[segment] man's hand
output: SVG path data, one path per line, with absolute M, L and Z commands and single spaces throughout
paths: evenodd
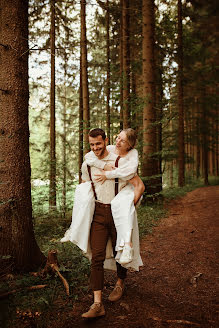
M 111 171 L 115 169 L 115 166 L 109 164 L 105 164 L 104 169 L 104 171 Z
M 96 178 L 95 177 L 95 181 L 100 182 L 101 182 L 102 185 L 107 179 L 104 171 L 105 170 L 102 170 L 102 174 L 95 174 Z

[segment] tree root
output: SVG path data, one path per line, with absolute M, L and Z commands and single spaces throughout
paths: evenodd
M 33 272 L 32 275 L 37 276 L 39 276 L 43 278 L 49 273 L 57 273 L 60 278 L 62 281 L 66 291 L 66 293 L 69 297 L 69 285 L 67 281 L 62 275 L 59 271 L 59 266 L 57 256 L 57 250 L 50 250 L 48 253 L 46 265 L 45 265 L 44 269 L 39 272 Z

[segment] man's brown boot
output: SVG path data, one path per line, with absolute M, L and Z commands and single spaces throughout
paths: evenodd
M 108 298 L 110 301 L 115 302 L 113 301 L 118 301 L 122 296 L 124 291 L 124 287 L 120 286 L 121 285 L 116 284 L 113 290 L 110 294 Z
M 82 318 L 94 318 L 98 317 L 103 316 L 105 315 L 105 311 L 104 307 L 102 303 L 93 303 L 90 308 L 88 312 L 82 314 Z

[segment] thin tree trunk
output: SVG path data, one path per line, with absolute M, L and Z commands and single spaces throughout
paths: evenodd
M 216 124 L 216 151 L 215 149 L 216 153 L 216 164 L 215 162 L 216 168 L 216 175 L 218 178 L 219 174 L 219 120 L 217 120 L 215 124 Z M 216 110 L 217 118 L 219 114 L 219 110 L 217 106 Z
M 51 79 L 50 102 L 50 186 L 49 201 L 49 205 L 50 209 L 54 209 L 56 206 L 56 149 L 55 151 L 56 146 L 55 125 L 55 0 L 50 0 L 51 12 L 51 28 L 50 32 L 51 52 Z
M 152 178 L 152 177 L 156 171 L 157 166 L 157 162 L 154 157 L 154 153 L 156 152 L 156 138 L 155 121 L 156 117 L 155 108 L 155 91 L 154 60 L 154 28 L 155 24 L 154 15 L 154 0 L 143 0 L 142 4 L 143 22 L 143 42 L 142 46 L 143 64 L 143 96 L 144 100 L 143 119 L 143 160 L 142 173 L 144 177 L 147 177 L 147 190 L 148 194 L 155 194 L 155 189 L 156 179 Z
M 79 158 L 78 165 L 79 179 L 79 183 L 81 183 L 82 182 L 81 177 L 81 168 L 83 161 L 83 103 L 82 84 L 82 69 L 81 56 L 80 59 L 80 79 L 79 98 L 79 145 L 78 143 L 79 151 Z
M 122 12 L 122 16 L 123 40 L 123 127 L 127 129 L 130 125 L 130 104 L 129 106 L 130 98 L 130 53 L 129 32 L 129 0 L 123 0 Z
M 0 38 L 1 42 L 0 79 L 0 104 L 0 175 L 0 266 L 2 272 L 10 267 L 12 270 L 26 271 L 35 269 L 44 262 L 45 258 L 41 252 L 35 240 L 33 228 L 31 196 L 29 142 L 28 107 L 29 92 L 28 85 L 28 2 L 20 0 L 0 0 Z
M 158 154 L 157 159 L 157 176 L 158 174 L 157 181 L 157 186 L 156 191 L 158 192 L 162 191 L 162 123 L 163 111 L 162 107 L 163 99 L 163 90 L 162 77 L 161 64 L 160 64 L 157 70 L 158 75 L 157 73 L 158 78 L 157 83 L 156 82 L 157 86 L 156 107 L 156 116 L 157 122 L 156 126 L 157 136 L 157 150 Z
M 81 0 L 81 50 L 82 72 L 82 95 L 83 103 L 83 130 L 84 138 L 83 136 L 84 144 L 84 151 L 87 152 L 89 151 L 89 144 L 88 133 L 90 129 L 90 120 L 89 99 L 88 78 L 87 65 L 87 48 L 86 27 L 86 0 Z
M 123 49 L 124 41 L 123 30 L 123 21 L 122 14 L 123 0 L 120 0 L 120 46 L 119 50 L 120 64 L 120 130 L 124 129 L 123 128 Z
M 67 171 L 66 148 L 66 133 L 67 135 L 66 126 L 66 115 L 67 97 L 67 88 L 66 84 L 67 70 L 67 56 L 65 52 L 65 57 L 64 70 L 64 96 L 63 115 L 63 177 L 62 196 L 62 206 L 63 216 L 65 219 L 66 209 L 66 175 Z
M 178 186 L 180 187 L 184 186 L 185 182 L 185 166 L 184 151 L 185 153 L 184 146 L 184 117 L 183 96 L 183 49 L 182 28 L 182 5 L 181 0 L 178 0 L 178 98 L 178 112 L 179 116 L 178 125 L 178 170 L 179 168 L 178 177 Z
M 208 132 L 208 123 L 209 125 L 208 119 L 206 113 L 206 106 L 207 108 L 206 99 L 206 91 L 205 88 L 202 94 L 203 95 L 202 110 L 202 131 L 203 149 L 203 165 L 204 181 L 205 185 L 209 185 L 208 176 L 209 163 L 208 158 L 209 147 Z
M 200 123 L 199 110 L 198 99 L 196 96 L 195 101 L 195 109 L 196 127 L 196 178 L 199 179 L 200 177 Z
M 107 2 L 106 7 L 107 5 L 106 12 L 106 26 L 107 50 L 107 81 L 106 86 L 107 104 L 107 118 L 107 136 L 109 140 L 109 144 L 111 140 L 110 135 L 111 116 L 110 115 L 110 24 L 109 5 L 109 0 L 107 0 Z

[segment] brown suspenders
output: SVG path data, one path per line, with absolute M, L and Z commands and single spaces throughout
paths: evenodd
M 91 185 L 94 193 L 95 200 L 97 200 L 97 197 L 93 181 L 91 175 L 91 168 L 88 164 L 87 166 L 89 175 L 91 181 Z M 118 178 L 115 178 L 115 197 L 118 193 L 118 185 L 119 183 Z M 120 158 L 120 156 L 118 156 L 115 162 L 115 166 L 116 168 L 118 167 L 118 163 Z
M 115 178 L 115 197 L 118 193 L 118 185 L 119 183 L 118 178 Z M 120 156 L 118 156 L 115 162 L 115 167 L 118 168 L 118 162 L 120 158 Z
M 91 168 L 88 164 L 87 166 L 89 175 L 91 181 L 91 185 L 94 193 L 95 200 L 97 200 L 97 197 L 94 185 L 91 175 Z

